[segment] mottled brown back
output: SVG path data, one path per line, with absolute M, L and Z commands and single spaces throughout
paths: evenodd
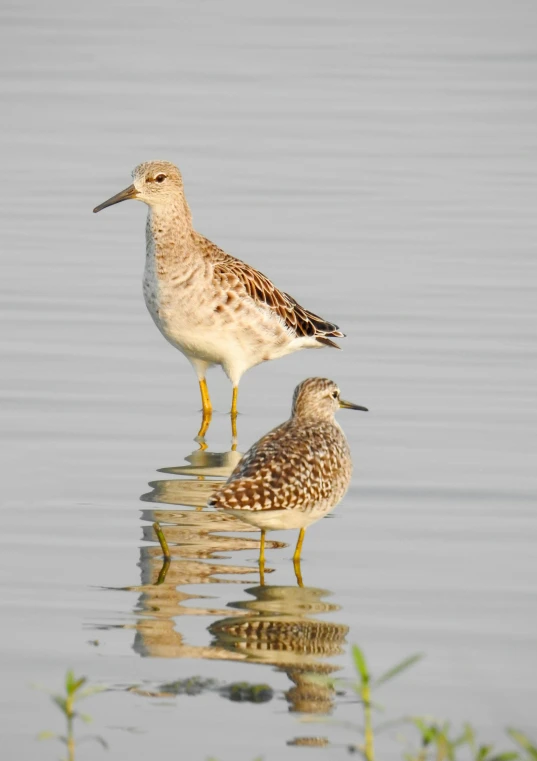
M 317 337 L 321 343 L 338 348 L 337 344 L 329 340 L 328 337 L 345 337 L 337 325 L 327 321 L 302 307 L 292 296 L 279 290 L 265 275 L 236 258 L 226 253 L 206 238 L 196 233 L 196 243 L 210 258 L 213 265 L 214 281 L 218 289 L 235 288 L 239 283 L 243 288 L 245 293 L 257 303 L 273 310 L 289 329 L 299 337 Z
M 338 502 L 347 490 L 352 468 L 349 448 L 343 432 L 335 422 L 322 421 L 307 423 L 293 418 L 276 428 L 254 444 L 238 464 L 228 480 L 209 500 L 208 504 L 218 508 L 240 510 L 275 510 L 299 507 L 305 510 L 312 509 L 320 503 L 328 501 Z

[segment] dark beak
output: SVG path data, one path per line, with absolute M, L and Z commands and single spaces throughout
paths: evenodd
M 131 185 L 125 189 L 102 203 L 93 209 L 93 212 L 96 213 L 102 210 L 107 207 L 111 206 L 126 200 L 132 199 L 136 199 L 139 194 L 137 190 L 134 185 Z
M 360 406 L 350 402 L 341 399 L 340 398 L 339 403 L 340 408 L 350 409 L 362 411 L 368 411 L 367 407 Z

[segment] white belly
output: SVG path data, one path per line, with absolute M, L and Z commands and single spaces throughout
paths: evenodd
M 200 380 L 204 379 L 207 366 L 217 364 L 221 366 L 235 387 L 246 370 L 262 362 L 281 357 L 303 348 L 321 348 L 315 337 L 298 337 L 295 331 L 276 310 L 252 297 L 239 276 L 233 272 L 233 259 L 228 270 L 217 270 L 218 263 L 226 262 L 223 253 L 209 241 L 193 231 L 188 206 L 182 195 L 172 203 L 150 204 L 146 227 L 146 257 L 143 287 L 146 304 L 155 323 L 165 338 L 189 358 Z
M 218 364 L 222 362 L 223 355 L 221 342 L 217 333 L 213 328 L 203 301 L 193 295 L 190 298 L 188 292 L 181 292 L 158 280 L 146 271 L 144 279 L 144 296 L 147 308 L 159 330 L 168 341 L 188 357 L 198 358 L 211 364 Z
M 307 346 L 316 347 L 315 339 L 291 337 L 271 311 L 257 305 L 249 299 L 245 299 L 238 308 L 216 311 L 217 301 L 214 293 L 207 289 L 192 286 L 185 288 L 156 277 L 153 269 L 146 267 L 144 278 L 144 296 L 147 307 L 155 323 L 166 339 L 192 361 L 196 360 L 211 365 L 220 364 L 235 386 L 246 370 L 266 360 L 278 358 Z
M 244 510 L 222 509 L 225 514 L 231 514 L 240 520 L 249 524 L 259 529 L 269 530 L 281 530 L 306 528 L 313 523 L 319 520 L 331 511 L 336 505 L 331 503 L 320 506 L 312 510 L 304 511 L 299 509 L 267 510 Z

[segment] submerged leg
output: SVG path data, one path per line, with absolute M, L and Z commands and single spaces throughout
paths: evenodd
M 232 399 L 231 416 L 232 435 L 233 439 L 237 439 L 237 430 L 236 426 L 237 410 L 238 386 L 234 386 L 233 389 Z
M 171 558 L 164 558 L 162 567 L 160 571 L 155 585 L 161 585 L 165 583 L 166 578 L 171 562 Z
M 265 558 L 265 539 L 266 531 L 265 529 L 261 529 L 260 549 L 259 560 L 259 565 L 263 564 L 264 566 Z
M 168 545 L 163 531 L 159 523 L 155 522 L 152 526 L 154 530 L 161 547 L 165 560 L 170 560 L 171 557 Z
M 201 427 L 198 433 L 198 439 L 203 439 L 209 427 L 212 415 L 212 408 L 206 380 L 203 378 L 199 380 L 200 392 L 201 392 L 203 416 Z
M 293 557 L 293 562 L 300 562 L 301 551 L 304 539 L 305 534 L 305 530 L 303 527 L 300 531 L 295 551 Z
M 300 559 L 294 559 L 293 562 L 296 580 L 299 587 L 303 587 L 303 583 L 301 571 Z
M 265 537 L 266 531 L 261 528 L 260 550 L 259 559 L 260 585 L 263 586 L 264 584 L 264 578 L 265 556 L 265 552 L 264 554 L 265 546 Z

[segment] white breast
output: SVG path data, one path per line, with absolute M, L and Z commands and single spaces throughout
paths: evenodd
M 295 338 L 269 307 L 259 306 L 246 295 L 229 300 L 225 291 L 217 292 L 213 283 L 212 273 L 206 259 L 187 249 L 182 252 L 180 261 L 169 267 L 155 256 L 155 241 L 149 229 L 147 239 L 147 252 L 143 286 L 146 305 L 156 325 L 167 340 L 189 358 L 200 360 L 208 364 L 220 364 L 235 386 L 246 370 L 263 361 L 280 357 L 304 347 L 317 345 L 314 338 Z

